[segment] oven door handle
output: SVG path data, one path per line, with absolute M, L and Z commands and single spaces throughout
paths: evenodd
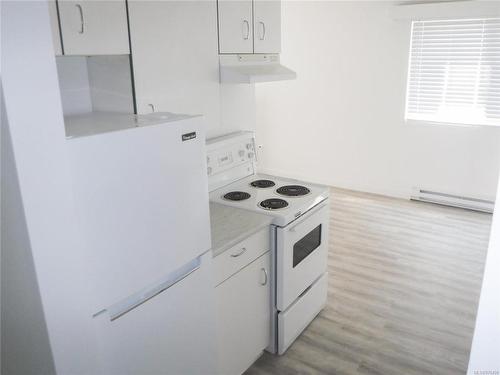
M 306 213 L 306 216 L 302 217 L 300 221 L 288 229 L 289 232 L 295 232 L 297 226 L 301 225 L 308 217 L 317 212 L 323 208 L 327 206 L 327 204 L 323 204 L 313 209 Z

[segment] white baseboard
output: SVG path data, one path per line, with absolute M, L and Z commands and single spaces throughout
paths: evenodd
M 411 199 L 431 203 L 467 209 L 470 210 L 492 213 L 495 205 L 494 199 L 481 197 L 474 197 L 455 194 L 448 192 L 436 191 L 436 190 L 414 187 L 412 194 Z

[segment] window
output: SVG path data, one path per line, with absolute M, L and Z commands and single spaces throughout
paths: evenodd
M 414 21 L 412 25 L 405 119 L 452 124 L 491 125 L 500 126 L 500 18 L 490 18 L 486 19 L 475 19 L 428 21 Z
M 293 246 L 293 268 L 297 266 L 301 262 L 310 254 L 321 245 L 321 235 L 322 225 L 319 225 L 314 229 L 306 235 Z

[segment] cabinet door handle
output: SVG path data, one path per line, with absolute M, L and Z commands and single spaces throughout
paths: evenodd
M 243 20 L 242 27 L 242 35 L 244 40 L 248 40 L 249 38 L 250 29 L 250 25 L 248 21 L 249 20 Z
M 244 247 L 237 253 L 233 254 L 231 254 L 231 257 L 238 257 L 240 256 L 248 250 Z
M 262 283 L 259 283 L 264 286 L 265 285 L 266 285 L 268 281 L 268 277 L 267 270 L 265 268 L 261 268 L 261 272 L 262 270 L 264 274 L 264 282 Z
M 80 19 L 80 30 L 78 32 L 81 34 L 85 33 L 84 32 L 84 18 L 82 6 L 79 4 L 75 4 L 75 5 L 79 11 Z
M 155 112 L 155 108 L 154 104 L 148 104 L 148 106 L 150 106 L 152 110 L 152 112 Z
M 265 39 L 266 31 L 265 23 L 261 21 L 259 23 L 262 27 L 261 26 L 260 40 L 264 40 Z

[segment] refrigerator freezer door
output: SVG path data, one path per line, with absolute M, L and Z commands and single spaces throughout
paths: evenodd
M 85 272 L 94 284 L 95 303 L 91 307 L 92 313 L 128 296 L 157 281 L 210 249 L 210 235 L 204 130 L 201 116 L 172 122 L 76 138 L 68 140 L 69 155 L 71 160 L 74 194 L 86 248 L 85 256 L 87 260 Z
M 134 375 L 139 374 L 212 374 L 216 373 L 215 364 L 214 291 L 211 280 L 211 254 L 208 253 L 201 257 L 201 266 L 168 288 L 131 310 L 112 320 L 112 316 L 103 313 L 94 318 L 97 332 L 97 340 L 101 354 L 102 374 Z

